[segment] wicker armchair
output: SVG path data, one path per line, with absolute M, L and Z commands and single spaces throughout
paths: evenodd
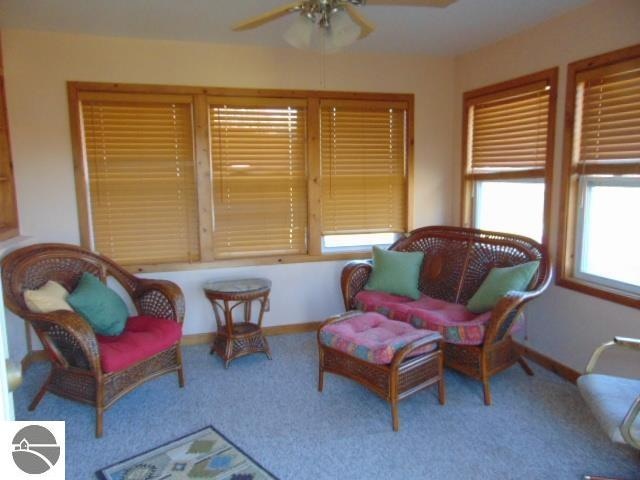
M 37 244 L 13 251 L 2 262 L 2 277 L 5 305 L 14 313 L 30 323 L 47 353 L 52 366 L 49 376 L 29 406 L 30 411 L 35 409 L 47 391 L 74 400 L 94 405 L 96 409 L 96 438 L 103 435 L 103 413 L 121 397 L 146 381 L 166 373 L 177 372 L 180 387 L 184 387 L 184 379 L 180 346 L 179 341 L 149 358 L 140 361 L 120 371 L 104 372 L 101 363 L 99 343 L 90 325 L 77 313 L 70 311 L 57 311 L 45 314 L 32 312 L 26 307 L 23 295 L 25 290 L 39 288 L 49 280 L 57 281 L 69 291 L 74 289 L 84 271 L 90 273 L 106 282 L 107 277 L 112 277 L 121 284 L 131 297 L 139 315 L 172 320 L 181 324 L 184 316 L 184 302 L 182 293 L 178 286 L 168 281 L 148 280 L 135 277 L 109 259 L 79 247 L 65 244 Z
M 460 227 L 432 226 L 414 230 L 391 246 L 389 250 L 402 251 L 419 251 L 426 252 L 419 283 L 419 290 L 429 297 L 455 304 L 466 305 L 492 268 L 510 266 L 538 259 L 540 264 L 537 274 L 525 292 L 512 291 L 502 297 L 493 310 L 484 331 L 484 337 L 479 345 L 466 345 L 445 341 L 444 347 L 445 365 L 481 381 L 483 385 L 485 405 L 491 405 L 490 377 L 516 363 L 520 364 L 527 374 L 534 375 L 511 338 L 511 330 L 527 302 L 540 295 L 547 287 L 551 278 L 550 260 L 545 247 L 530 239 L 520 236 Z M 355 261 L 346 265 L 342 272 L 341 285 L 344 303 L 347 310 L 362 308 L 356 301 L 356 295 L 362 290 L 368 279 L 372 266 L 368 261 Z M 386 307 L 380 313 L 389 314 Z

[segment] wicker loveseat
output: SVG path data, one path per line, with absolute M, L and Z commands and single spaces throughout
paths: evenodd
M 369 261 L 354 261 L 346 265 L 342 272 L 341 284 L 345 308 L 379 312 L 392 319 L 409 322 L 417 327 L 438 331 L 445 339 L 444 353 L 447 366 L 483 382 L 485 404 L 491 405 L 489 381 L 491 376 L 518 362 L 529 375 L 533 373 L 521 356 L 518 348 L 512 340 L 511 333 L 525 304 L 542 293 L 550 283 L 551 269 L 548 253 L 542 245 L 526 237 L 459 227 L 431 226 L 415 230 L 392 245 L 390 251 L 421 251 L 425 253 L 418 288 L 423 294 L 417 302 L 406 297 L 363 290 L 372 268 Z M 511 291 L 501 298 L 492 311 L 477 315 L 469 312 L 465 306 L 493 267 L 507 267 L 527 262 L 539 259 L 540 265 L 526 292 Z
M 146 381 L 166 373 L 177 372 L 180 386 L 184 386 L 184 379 L 180 346 L 181 326 L 184 316 L 184 299 L 180 288 L 172 282 L 137 278 L 109 259 L 74 245 L 60 244 L 37 244 L 16 250 L 2 260 L 2 278 L 5 305 L 14 313 L 30 323 L 43 345 L 51 362 L 51 372 L 28 409 L 34 410 L 47 392 L 92 405 L 96 407 L 96 437 L 102 436 L 104 411 L 121 397 Z M 33 313 L 25 304 L 24 291 L 38 289 L 50 280 L 58 282 L 69 291 L 73 291 L 84 271 L 92 274 L 105 283 L 109 276 L 116 280 L 130 296 L 137 311 L 137 316 L 130 317 L 122 334 L 113 338 L 97 335 L 86 320 L 76 312 L 59 310 L 48 313 Z

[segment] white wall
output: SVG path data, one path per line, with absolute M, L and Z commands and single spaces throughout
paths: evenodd
M 9 30 L 2 35 L 9 119 L 22 235 L 34 236 L 37 241 L 79 242 L 79 235 L 68 117 L 66 81 L 89 81 L 233 87 L 394 92 L 415 94 L 415 173 L 414 226 L 449 223 L 455 218 L 448 199 L 454 184 L 454 168 L 451 163 L 453 143 L 451 130 L 454 77 L 453 59 L 413 56 L 349 54 L 321 57 L 292 49 L 285 50 L 166 41 L 156 41 Z M 187 302 L 186 335 L 212 331 L 214 323 L 211 310 L 201 291 L 201 285 L 206 279 L 261 275 L 273 279 L 271 310 L 264 318 L 267 326 L 320 320 L 342 309 L 339 291 L 339 273 L 344 262 L 322 262 L 249 268 L 203 270 L 146 275 L 175 281 L 183 288 Z M 20 320 L 9 315 L 10 348 L 15 358 L 22 358 L 25 348 Z
M 640 43 L 640 0 L 597 0 L 583 7 L 488 47 L 461 56 L 456 59 L 455 127 L 454 146 L 461 145 L 462 92 L 556 66 L 560 66 L 560 72 L 555 144 L 555 161 L 553 191 L 551 250 L 555 260 L 559 215 L 563 123 L 567 64 L 573 61 L 631 45 Z M 528 310 L 528 342 L 535 349 L 579 371 L 583 370 L 590 354 L 597 345 L 611 339 L 614 334 L 640 337 L 640 311 L 563 288 L 553 286 L 543 297 L 533 303 Z M 460 196 L 460 184 L 456 182 L 453 197 L 457 212 Z M 613 355 L 609 364 L 631 365 L 620 356 Z M 461 161 L 458 154 L 456 177 L 459 178 Z M 634 221 L 629 212 L 619 211 L 629 221 Z

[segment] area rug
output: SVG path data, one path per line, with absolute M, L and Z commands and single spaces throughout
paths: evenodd
M 113 465 L 97 472 L 98 477 L 104 480 L 152 480 L 197 479 L 234 480 L 278 480 L 270 473 L 211 426 L 201 430 L 159 447 Z

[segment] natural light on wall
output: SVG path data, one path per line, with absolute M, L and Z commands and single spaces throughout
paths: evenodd
M 640 222 L 632 219 L 633 213 L 640 204 L 640 177 L 614 178 L 591 177 L 584 182 L 585 200 L 584 204 L 582 244 L 577 247 L 580 254 L 578 274 L 592 275 L 634 286 L 640 288 L 640 255 L 637 254 L 640 235 Z
M 543 229 L 544 188 L 544 182 L 540 180 L 528 181 L 480 181 L 476 183 L 475 200 L 475 227 L 481 229 L 519 234 L 541 241 Z

